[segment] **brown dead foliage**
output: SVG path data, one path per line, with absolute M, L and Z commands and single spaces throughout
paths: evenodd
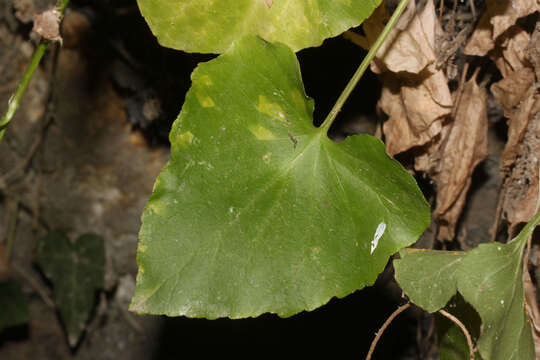
M 540 30 L 538 25 L 532 36 L 517 25 L 513 25 L 501 36 L 496 48 L 491 52 L 491 56 L 504 78 L 491 86 L 491 91 L 497 100 L 504 108 L 504 114 L 507 119 L 508 127 L 508 139 L 501 157 L 501 168 L 506 177 L 502 191 L 502 216 L 510 225 L 511 233 L 517 224 L 529 221 L 536 211 L 536 206 L 538 199 L 538 175 L 540 158 L 540 97 L 538 89 L 540 66 L 538 55 L 540 51 Z
M 483 14 L 464 51 L 466 55 L 484 56 L 495 47 L 495 43 L 501 35 L 511 27 L 515 25 L 517 20 L 530 14 L 536 11 L 540 11 L 540 3 L 535 0 L 515 0 L 511 1 L 487 0 L 486 3 L 487 10 Z
M 415 10 L 415 2 L 411 1 L 406 12 L 383 45 L 371 65 L 372 71 L 381 75 L 383 86 L 381 97 L 378 103 L 378 108 L 388 115 L 388 119 L 384 124 L 383 130 L 386 138 L 387 152 L 392 155 L 406 151 L 414 147 L 426 144 L 441 131 L 443 118 L 451 113 L 452 99 L 444 72 L 435 68 L 437 57 L 435 50 L 435 42 L 436 34 L 441 32 L 435 13 L 433 1 L 428 1 L 423 11 L 417 14 Z M 365 37 L 350 32 L 346 37 L 366 48 L 374 42 L 388 17 L 383 5 L 364 23 Z
M 437 191 L 437 204 L 435 212 L 439 222 L 439 240 L 450 240 L 454 238 L 455 228 L 465 202 L 467 192 L 471 184 L 471 176 L 476 166 L 488 156 L 487 140 L 487 133 L 488 123 L 486 102 L 487 94 L 486 90 L 478 86 L 474 77 L 465 83 L 462 93 L 457 102 L 454 116 L 444 123 L 441 133 L 426 146 L 418 150 L 415 162 L 415 168 L 430 175 L 436 185 Z

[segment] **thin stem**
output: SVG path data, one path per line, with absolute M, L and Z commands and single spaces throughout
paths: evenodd
M 18 108 L 21 100 L 43 56 L 50 41 L 43 38 L 35 51 L 31 59 L 19 81 L 18 85 L 14 93 L 9 100 L 7 109 L 0 121 L 0 141 L 1 141 L 7 128 Z M 58 0 L 56 8 L 60 13 L 62 17 L 70 0 Z
M 368 53 L 345 88 L 339 97 L 334 106 L 324 121 L 320 128 L 326 132 L 327 132 L 346 101 L 369 65 L 375 56 L 377 52 L 393 28 L 408 4 L 409 0 L 400 0 L 399 4 L 392 16 L 383 30 L 370 49 Z
M 464 324 L 458 319 L 456 317 L 442 309 L 438 312 L 442 315 L 446 317 L 458 325 L 466 337 L 469 348 L 470 354 L 470 360 L 474 360 L 474 352 L 475 352 L 471 337 L 471 336 L 468 331 Z
M 410 303 L 408 303 L 402 306 L 401 306 L 392 313 L 381 327 L 377 333 L 376 336 L 371 345 L 368 353 L 366 357 L 366 360 L 370 360 L 372 356 L 376 346 L 382 335 L 385 330 L 393 320 L 396 317 L 402 312 L 409 308 L 410 307 Z

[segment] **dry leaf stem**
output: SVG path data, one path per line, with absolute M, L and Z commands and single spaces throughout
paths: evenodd
M 0 121 L 0 142 L 2 139 L 7 127 L 11 121 L 30 82 L 51 40 L 42 39 L 40 43 L 34 52 L 31 59 L 19 81 L 18 85 L 14 93 L 9 100 L 7 109 Z M 62 17 L 70 0 L 58 0 L 56 8 Z

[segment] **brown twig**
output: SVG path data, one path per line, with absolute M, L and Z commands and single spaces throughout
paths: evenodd
M 446 317 L 459 326 L 462 331 L 466 337 L 469 348 L 470 354 L 470 360 L 474 360 L 474 353 L 475 351 L 470 334 L 464 324 L 457 318 L 443 309 L 442 309 L 438 312 L 442 315 Z
M 410 303 L 401 306 L 392 313 L 381 327 L 377 333 L 375 338 L 371 344 L 369 351 L 366 357 L 366 360 L 370 360 L 373 354 L 375 348 L 383 333 L 389 325 L 394 319 L 396 317 L 402 312 L 409 308 L 410 307 Z

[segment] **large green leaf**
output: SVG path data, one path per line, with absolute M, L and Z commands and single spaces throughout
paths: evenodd
M 324 39 L 335 36 L 352 27 L 360 25 L 372 12 L 380 4 L 381 0 L 138 0 L 139 7 L 151 29 L 163 46 L 190 52 L 215 53 L 224 52 L 233 41 L 245 35 L 256 34 L 269 41 L 285 43 L 296 51 L 308 47 L 320 45 Z
M 103 238 L 93 234 L 86 234 L 79 237 L 74 243 L 70 241 L 63 231 L 54 231 L 50 232 L 38 241 L 37 248 L 37 259 L 40 266 L 53 284 L 55 301 L 68 336 L 68 340 L 71 346 L 75 346 L 86 326 L 87 321 L 94 306 L 96 291 L 104 286 L 105 251 Z
M 284 44 L 272 44 L 250 35 L 234 44 L 229 51 L 216 59 L 198 66 L 192 76 L 192 85 L 182 110 L 171 131 L 171 157 L 156 181 L 153 193 L 143 213 L 138 254 L 139 273 L 131 310 L 146 313 L 214 318 L 221 317 L 241 318 L 270 312 L 285 316 L 316 308 L 335 296 L 342 297 L 373 282 L 384 267 L 390 255 L 415 241 L 429 223 L 429 209 L 413 178 L 395 161 L 386 155 L 383 144 L 376 138 L 366 135 L 354 136 L 339 144 L 332 142 L 323 130 L 313 127 L 313 103 L 305 94 L 295 54 Z
M 463 296 L 478 312 L 482 320 L 482 332 L 477 344 L 478 349 L 484 359 L 503 360 L 522 360 L 535 359 L 534 347 L 531 330 L 525 314 L 522 275 L 522 253 L 527 240 L 540 220 L 540 211 L 524 228 L 518 236 L 507 244 L 493 243 L 480 245 L 469 253 L 463 260 L 457 272 L 458 290 Z
M 450 299 L 455 295 L 457 291 L 455 274 L 465 254 L 462 252 L 454 252 L 430 250 L 424 251 L 417 250 L 405 255 L 402 260 L 394 260 L 395 277 L 400 286 L 411 300 L 415 304 L 421 307 L 428 312 L 434 312 L 444 307 Z

